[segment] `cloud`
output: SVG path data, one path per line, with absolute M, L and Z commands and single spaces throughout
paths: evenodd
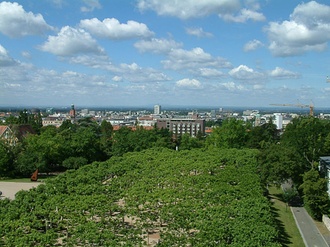
M 62 8 L 64 4 L 64 1 L 66 0 L 48 0 L 46 1 L 50 2 L 55 6 L 57 7 L 55 8 Z
M 116 82 L 120 82 L 124 79 L 120 76 L 115 76 L 111 79 Z
M 264 78 L 264 74 L 261 73 L 253 70 L 245 65 L 241 65 L 235 68 L 234 68 L 228 72 L 230 76 L 236 79 L 241 80 L 259 80 Z
M 258 40 L 254 39 L 255 40 L 250 41 L 244 45 L 243 51 L 244 50 L 246 52 L 255 50 L 263 46 L 264 46 L 262 42 Z
M 203 48 L 197 47 L 189 51 L 182 49 L 174 49 L 170 51 L 168 55 L 167 60 L 162 61 L 162 63 L 166 69 L 180 70 L 185 69 L 198 69 L 207 67 L 226 68 L 231 67 L 231 64 L 226 60 L 220 57 L 213 57 L 208 53 L 204 52 Z
M 244 86 L 242 85 L 238 85 L 233 82 L 228 82 L 220 84 L 226 89 L 230 91 L 241 91 L 245 90 Z
M 22 51 L 21 54 L 22 57 L 29 59 L 31 58 L 31 53 L 27 51 Z
M 198 80 L 194 79 L 190 79 L 186 78 L 181 80 L 180 80 L 176 82 L 176 86 L 178 87 L 185 88 L 194 89 L 198 89 L 202 87 L 201 83 Z
M 190 35 L 192 35 L 198 37 L 212 37 L 213 35 L 212 33 L 206 32 L 201 28 L 186 28 L 186 33 Z
M 28 64 L 19 64 L 15 66 L 4 68 L 0 67 L 0 77 L 5 81 L 11 82 L 3 85 L 0 84 L 0 92 L 6 90 L 6 94 L 18 102 L 22 98 L 26 99 L 27 98 L 31 100 L 39 99 L 43 99 L 46 104 L 53 104 L 57 105 L 62 103 L 69 98 L 71 100 L 87 94 L 93 95 L 97 95 L 97 97 L 116 88 L 116 85 L 109 83 L 110 80 L 103 76 L 97 75 L 90 75 L 69 70 L 69 71 L 60 72 L 53 70 L 43 69 L 37 68 Z
M 149 10 L 155 11 L 158 15 L 163 16 L 172 16 L 177 17 L 181 19 L 198 18 L 214 14 L 221 14 L 232 13 L 236 11 L 240 8 L 240 0 L 205 0 L 201 1 L 191 0 L 180 1 L 174 0 L 166 0 L 168 1 L 160 0 L 138 0 L 137 6 L 140 11 L 144 11 Z
M 16 38 L 25 36 L 30 35 L 40 35 L 46 32 L 46 31 L 53 30 L 51 26 L 46 23 L 41 14 L 36 14 L 36 15 L 31 12 L 26 12 L 21 5 L 15 2 L 14 3 L 6 2 L 0 2 L 0 32 L 12 38 Z
M 124 63 L 117 66 L 113 66 L 111 69 L 109 66 L 109 70 L 123 78 L 123 80 L 124 80 L 137 83 L 150 82 L 168 81 L 169 77 L 163 73 L 152 68 L 148 68 L 142 67 L 135 63 L 129 64 Z
M 280 23 L 278 22 L 270 22 L 265 31 L 267 32 L 270 43 L 269 48 L 273 55 L 282 57 L 299 55 L 309 51 L 324 51 L 327 47 L 327 43 L 330 39 L 330 7 L 326 5 L 320 4 L 314 1 L 300 4 L 296 7 L 290 16 L 290 20 L 286 20 Z
M 3 67 L 12 66 L 16 64 L 18 63 L 11 57 L 9 55 L 7 51 L 4 47 L 0 45 L 0 66 Z
M 225 74 L 217 69 L 207 68 L 201 68 L 195 73 L 198 75 L 203 77 L 210 78 L 223 77 L 224 75 Z
M 130 20 L 125 24 L 121 24 L 117 19 L 113 18 L 107 18 L 101 21 L 96 18 L 80 20 L 80 27 L 85 29 L 90 32 L 90 33 L 99 37 L 118 40 L 137 38 L 147 38 L 153 36 L 155 33 L 151 32 L 145 24 Z
M 49 52 L 56 55 L 61 56 L 70 56 L 80 54 L 89 53 L 100 54 L 100 55 L 104 53 L 104 50 L 97 44 L 96 40 L 92 38 L 90 34 L 85 31 L 81 29 L 76 29 L 68 26 L 64 26 L 60 31 L 57 36 L 49 36 L 47 41 L 39 47 L 42 51 Z
M 84 3 L 88 6 L 86 7 L 87 6 L 82 6 L 81 9 L 82 12 L 90 12 L 97 8 L 97 9 L 101 9 L 102 6 L 101 5 L 99 2 L 99 0 L 84 0 Z
M 173 40 L 161 39 L 152 38 L 151 40 L 141 40 L 135 43 L 134 46 L 141 52 L 149 52 L 157 54 L 166 54 L 170 52 L 171 50 L 182 47 L 182 43 L 178 43 Z
M 279 67 L 277 67 L 269 73 L 270 76 L 276 79 L 284 79 L 291 78 L 296 79 L 300 77 L 299 74 Z
M 245 9 L 240 10 L 239 14 L 235 15 L 231 14 L 228 14 L 218 15 L 226 21 L 234 22 L 243 23 L 247 22 L 248 20 L 257 21 L 265 21 L 266 19 L 264 15 L 263 14 L 253 10 L 247 9 L 243 8 Z

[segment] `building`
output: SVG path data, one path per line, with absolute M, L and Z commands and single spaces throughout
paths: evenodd
M 5 143 L 11 145 L 15 145 L 18 140 L 14 133 L 9 126 L 4 125 L 0 125 L 0 139 L 4 140 Z
M 282 130 L 283 128 L 283 117 L 281 113 L 274 113 L 275 118 L 275 122 L 274 123 L 276 126 L 278 130 Z
M 59 127 L 63 124 L 64 118 L 60 117 L 57 117 L 49 116 L 42 119 L 42 125 L 45 126 L 52 126 Z
M 29 134 L 36 134 L 33 128 L 29 125 L 11 125 L 10 127 L 5 125 L 0 125 L 0 139 L 4 140 L 5 142 L 6 143 L 13 146 L 15 145 Z
M 196 119 L 188 118 L 186 119 L 182 118 L 178 119 L 172 118 L 174 119 L 158 119 L 157 122 L 157 128 L 162 129 L 162 128 L 167 129 L 172 132 L 174 136 L 180 136 L 187 133 L 192 137 L 196 137 L 198 133 L 202 134 L 204 137 L 205 133 L 205 120 L 203 119 Z
M 75 119 L 76 115 L 76 111 L 74 106 L 72 103 L 71 108 L 69 114 L 69 116 L 72 118 L 70 119 Z
M 155 122 L 156 124 L 156 120 L 154 120 L 154 118 L 150 116 L 140 116 L 142 117 L 137 117 L 137 124 L 140 126 L 154 126 Z
M 157 105 L 154 106 L 154 114 L 156 115 L 160 115 L 161 113 L 161 106 L 157 104 Z

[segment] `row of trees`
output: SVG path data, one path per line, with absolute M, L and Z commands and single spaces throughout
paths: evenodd
M 120 157 L 115 156 L 104 162 L 95 162 L 76 170 L 70 170 L 29 191 L 19 191 L 14 201 L 0 200 L 0 245 L 11 246 L 156 246 L 188 246 L 265 246 L 274 247 L 281 246 L 277 226 L 271 211 L 271 203 L 263 194 L 263 187 L 257 174 L 258 164 L 257 158 L 259 151 L 250 149 L 196 149 L 177 152 L 173 150 L 161 148 L 154 148 L 145 151 L 128 153 Z

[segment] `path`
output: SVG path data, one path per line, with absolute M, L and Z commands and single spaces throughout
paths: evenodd
M 313 220 L 307 212 L 304 207 L 291 207 L 291 210 L 295 219 L 296 223 L 304 242 L 306 247 L 329 247 L 329 246 L 325 239 L 315 224 Z
M 0 182 L 0 190 L 2 193 L 1 198 L 5 198 L 14 199 L 17 192 L 21 190 L 28 190 L 39 185 L 41 183 L 39 182 Z
M 330 242 L 326 242 L 330 240 L 328 237 L 328 234 L 321 234 L 320 230 L 319 230 L 314 221 L 308 213 L 304 207 L 290 207 L 297 226 L 299 230 L 306 247 L 330 247 Z M 292 183 L 289 182 L 282 184 L 282 189 L 284 189 L 291 188 L 291 184 Z

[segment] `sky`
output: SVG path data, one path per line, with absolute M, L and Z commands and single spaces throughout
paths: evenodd
M 330 107 L 330 83 L 326 79 L 330 72 L 330 4 L 328 0 L 311 1 L 281 0 L 108 0 L 21 0 L 21 1 L 0 1 L 0 106 L 42 106 L 46 107 L 75 105 L 95 107 L 128 106 L 151 106 L 157 104 L 164 106 L 268 107 L 272 104 L 314 105 L 315 109 L 319 107 Z

